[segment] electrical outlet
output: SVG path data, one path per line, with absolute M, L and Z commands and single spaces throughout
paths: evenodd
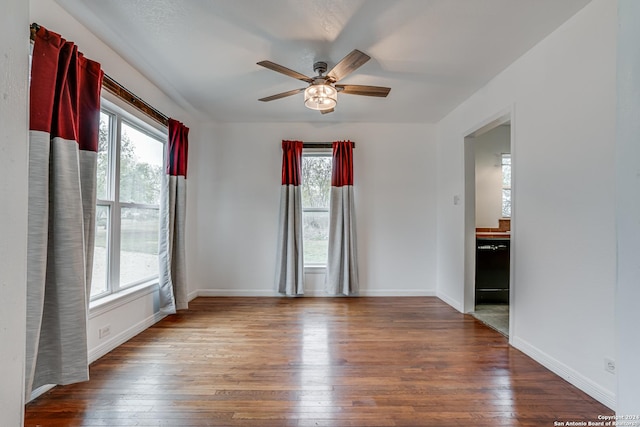
M 604 370 L 615 375 L 616 371 L 615 361 L 609 358 L 605 358 L 604 361 Z
M 99 329 L 99 337 L 100 339 L 104 338 L 110 334 L 110 325 L 106 325 Z

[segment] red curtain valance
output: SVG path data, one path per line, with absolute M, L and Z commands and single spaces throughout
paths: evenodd
M 283 156 L 282 169 L 282 185 L 292 185 L 297 186 L 301 184 L 302 178 L 302 161 L 303 141 L 291 141 L 283 140 L 282 143 Z
M 170 118 L 168 129 L 169 135 L 167 157 L 166 174 L 174 176 L 184 176 L 186 179 L 187 173 L 188 147 L 188 138 L 189 128 L 182 123 L 176 120 Z
M 352 141 L 346 140 L 348 141 L 339 141 L 333 142 L 333 164 L 331 186 L 338 187 L 352 185 L 354 181 L 353 176 L 353 147 L 354 145 Z
M 78 50 L 76 45 L 63 39 L 59 34 L 40 27 L 36 33 L 36 40 L 34 44 L 30 96 L 30 130 L 48 132 L 51 138 L 59 137 L 64 139 L 77 141 L 81 150 L 98 151 L 98 142 L 100 103 L 100 93 L 103 75 L 100 64 L 84 57 Z

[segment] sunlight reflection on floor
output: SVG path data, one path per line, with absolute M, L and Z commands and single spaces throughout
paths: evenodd
M 299 400 L 298 407 L 299 413 L 321 413 L 325 416 L 332 413 L 338 403 L 333 401 L 333 376 L 329 343 L 329 329 L 326 316 L 306 316 L 303 320 L 301 362 L 303 366 L 300 379 L 302 393 Z

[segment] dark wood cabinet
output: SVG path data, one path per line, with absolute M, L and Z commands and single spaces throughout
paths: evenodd
M 476 263 L 475 294 L 476 304 L 489 303 L 509 303 L 509 276 L 510 254 L 510 240 L 501 238 L 476 238 Z

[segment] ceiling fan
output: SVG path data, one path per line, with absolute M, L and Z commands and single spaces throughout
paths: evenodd
M 307 88 L 300 88 L 259 99 L 259 101 L 268 102 L 297 94 L 304 91 L 305 106 L 311 109 L 318 110 L 323 114 L 333 112 L 337 103 L 337 92 L 347 94 L 380 97 L 387 97 L 391 88 L 376 86 L 335 84 L 339 81 L 360 67 L 371 58 L 366 54 L 356 49 L 340 60 L 327 74 L 327 63 L 320 61 L 314 63 L 313 68 L 318 75 L 312 78 L 270 61 L 261 61 L 256 64 L 269 69 L 308 83 Z

